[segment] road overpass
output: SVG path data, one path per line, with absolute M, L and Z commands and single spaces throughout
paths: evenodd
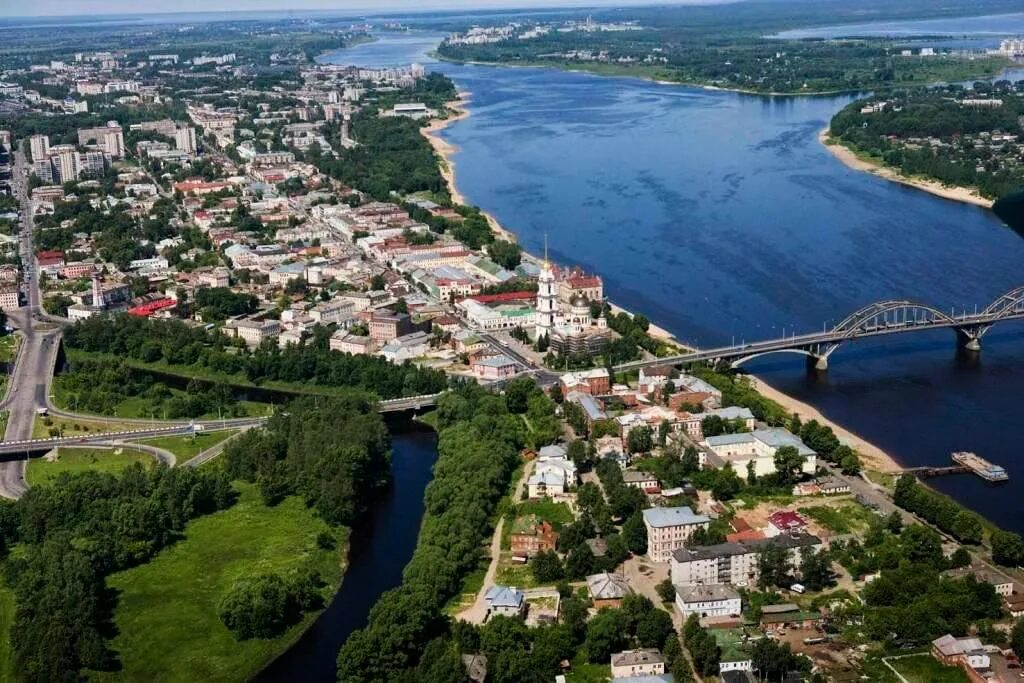
M 940 329 L 955 330 L 959 344 L 969 351 L 980 351 L 982 337 L 996 324 L 1004 321 L 1024 319 L 1024 286 L 1005 293 L 979 312 L 971 313 L 946 312 L 929 305 L 907 300 L 893 300 L 874 303 L 853 313 L 830 330 L 736 345 L 697 350 L 669 357 L 628 362 L 615 366 L 616 372 L 705 361 L 729 361 L 734 368 L 761 356 L 783 353 L 802 355 L 818 370 L 826 370 L 831 354 L 845 343 L 861 339 L 881 337 Z

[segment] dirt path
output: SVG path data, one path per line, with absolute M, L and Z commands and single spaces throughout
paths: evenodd
M 480 590 L 472 606 L 467 608 L 456 615 L 457 619 L 476 624 L 482 624 L 487 614 L 486 592 L 494 583 L 501 553 L 501 540 L 505 519 L 503 515 L 496 524 L 490 547 L 490 555 L 491 559 Z M 519 501 L 524 487 L 533 469 L 534 461 L 529 461 L 524 467 L 523 472 L 515 487 L 512 497 L 513 503 Z

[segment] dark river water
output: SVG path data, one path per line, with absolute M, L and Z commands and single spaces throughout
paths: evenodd
M 351 632 L 365 625 L 370 610 L 382 593 L 400 584 L 402 572 L 415 549 L 423 513 L 424 490 L 431 478 L 431 470 L 437 457 L 435 432 L 415 423 L 388 419 L 392 430 L 392 485 L 379 497 L 374 506 L 351 535 L 349 563 L 340 589 L 329 606 L 296 644 L 254 680 L 263 682 L 336 681 L 336 657 L 339 649 Z
M 983 308 L 1002 293 L 1024 283 L 1024 240 L 984 209 L 948 201 L 847 168 L 818 143 L 817 134 L 851 97 L 765 97 L 550 70 L 432 63 L 428 55 L 439 36 L 397 35 L 328 56 L 328 62 L 381 66 L 428 62 L 471 94 L 471 116 L 450 126 L 443 135 L 460 150 L 454 157 L 459 188 L 469 200 L 495 215 L 531 251 L 541 250 L 545 234 L 557 261 L 583 264 L 604 276 L 607 294 L 617 303 L 644 314 L 682 339 L 700 345 L 774 337 L 829 327 L 866 304 L 887 299 L 914 299 L 946 310 Z M 1024 392 L 1024 325 L 1005 322 L 984 337 L 981 357 L 958 356 L 953 332 L 922 333 L 849 345 L 834 353 L 827 377 L 808 375 L 802 357 L 778 355 L 750 363 L 749 370 L 896 456 L 906 466 L 948 463 L 952 450 L 970 449 L 1008 468 L 1012 481 L 995 489 L 968 475 L 932 480 L 938 487 L 1003 526 L 1024 532 L 1024 473 L 1018 448 Z

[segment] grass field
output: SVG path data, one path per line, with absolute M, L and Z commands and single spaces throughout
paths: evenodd
M 835 506 L 819 505 L 800 507 L 798 511 L 817 522 L 832 532 L 839 534 L 848 534 L 853 532 L 867 529 L 875 515 L 868 509 L 853 501 L 849 501 Z
M 347 544 L 347 530 L 334 530 L 308 510 L 301 499 L 292 496 L 274 508 L 263 506 L 255 486 L 236 482 L 242 496 L 232 508 L 189 522 L 184 539 L 165 550 L 147 564 L 109 576 L 108 585 L 120 594 L 114 616 L 118 634 L 110 644 L 119 654 L 123 669 L 113 674 L 89 672 L 92 680 L 155 681 L 248 681 L 273 658 L 288 648 L 315 618 L 313 613 L 277 639 L 237 641 L 218 618 L 217 606 L 224 593 L 240 578 L 271 571 L 286 574 L 308 565 L 318 570 L 328 586 L 325 596 L 339 586 Z M 320 532 L 330 532 L 339 537 L 338 549 L 322 550 L 315 541 Z
M 607 664 L 594 664 L 587 662 L 582 656 L 578 656 L 572 660 L 572 670 L 566 676 L 567 683 L 605 683 L 611 678 L 610 673 L 610 666 Z
M 930 654 L 925 653 L 906 657 L 889 659 L 889 664 L 894 668 L 910 683 L 969 683 L 969 679 L 961 669 L 957 667 L 945 666 L 936 660 Z
M 183 462 L 236 434 L 238 430 L 225 430 L 221 431 L 196 433 L 195 437 L 184 435 L 159 437 L 142 439 L 137 442 L 171 451 L 177 458 L 179 463 Z
M 156 462 L 151 455 L 135 450 L 125 449 L 59 448 L 58 459 L 51 462 L 42 458 L 35 458 L 29 461 L 26 476 L 29 486 L 45 485 L 53 482 L 62 472 L 75 473 L 91 470 L 118 473 L 133 463 L 138 462 L 148 465 Z
M 19 337 L 13 334 L 7 334 L 7 335 L 0 337 L 0 362 L 9 362 L 13 360 L 19 343 Z
M 15 681 L 14 665 L 10 637 L 10 633 L 14 617 L 15 607 L 14 592 L 5 585 L 2 578 L 0 578 L 0 682 L 6 683 Z

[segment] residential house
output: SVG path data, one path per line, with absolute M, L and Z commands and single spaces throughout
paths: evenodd
M 541 449 L 535 464 L 533 472 L 528 480 L 528 497 L 537 498 L 564 494 L 569 488 L 577 483 L 578 472 L 575 463 L 568 459 L 565 449 L 560 446 L 547 446 Z
M 742 607 L 740 594 L 734 588 L 727 584 L 696 584 L 676 586 L 676 595 L 675 604 L 684 620 L 691 614 L 697 614 L 700 618 L 715 617 L 740 617 Z
M 424 332 L 418 331 L 389 340 L 380 350 L 379 354 L 392 363 L 400 363 L 404 361 L 423 357 L 430 351 L 432 337 Z
M 817 610 L 802 610 L 799 605 L 791 603 L 768 605 L 763 606 L 760 623 L 763 628 L 771 628 L 788 627 L 806 629 L 814 628 L 822 620 L 822 613 Z
M 948 666 L 959 666 L 971 681 L 981 683 L 990 680 L 991 668 L 991 657 L 979 639 L 975 637 L 956 638 L 949 633 L 932 641 L 931 646 L 931 652 L 937 660 Z
M 369 322 L 369 331 L 371 339 L 380 343 L 384 343 L 413 332 L 413 325 L 410 316 L 405 313 L 397 313 L 387 310 L 374 311 Z
M 594 422 L 606 420 L 608 417 L 600 400 L 590 394 L 578 391 L 572 391 L 565 395 L 565 400 L 572 403 L 578 404 L 582 409 L 588 425 L 593 425 Z
M 612 654 L 611 659 L 611 673 L 613 678 L 644 676 L 657 676 L 665 673 L 665 660 L 658 649 L 648 648 L 644 649 L 630 650 Z
M 765 533 L 765 537 L 772 537 L 804 531 L 807 526 L 807 521 L 800 515 L 796 512 L 790 511 L 777 511 L 768 516 L 768 523 Z
M 620 606 L 622 601 L 627 595 L 632 595 L 633 591 L 624 575 L 615 573 L 603 572 L 593 575 L 586 577 L 588 593 L 594 608 L 599 610 L 605 607 L 611 607 L 616 608 Z
M 623 480 L 626 485 L 641 489 L 646 493 L 653 494 L 661 493 L 660 482 L 656 476 L 648 472 L 632 470 L 627 470 L 623 472 Z
M 558 534 L 548 521 L 538 521 L 537 517 L 532 515 L 525 518 L 517 519 L 510 536 L 510 544 L 512 555 L 516 557 L 532 557 L 542 552 L 556 549 Z
M 496 585 L 490 587 L 485 594 L 485 598 L 488 608 L 488 616 L 495 615 L 500 615 L 514 617 L 523 616 L 526 606 L 525 594 L 514 587 Z
M 370 337 L 355 335 L 343 330 L 338 330 L 332 334 L 329 343 L 329 348 L 332 350 L 355 355 L 366 355 L 372 352 L 374 348 L 374 342 Z
M 273 319 L 262 319 L 253 317 L 231 321 L 225 327 L 225 331 L 233 331 L 234 335 L 244 340 L 248 346 L 258 346 L 266 339 L 277 337 L 281 332 L 281 325 L 279 320 Z
M 698 529 L 707 529 L 710 520 L 707 516 L 695 514 L 691 508 L 685 507 L 660 507 L 647 509 L 642 512 L 648 540 L 648 557 L 655 562 L 667 562 L 671 560 L 673 551 L 683 547 L 687 539 Z

